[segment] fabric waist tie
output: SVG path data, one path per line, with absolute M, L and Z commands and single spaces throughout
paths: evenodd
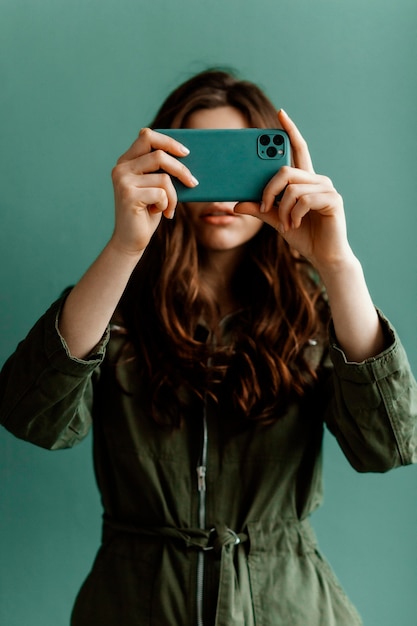
M 130 526 L 104 518 L 103 533 L 104 537 L 107 529 L 122 533 L 133 534 L 143 537 L 150 537 L 178 541 L 183 544 L 185 548 L 206 551 L 213 550 L 220 555 L 220 573 L 215 625 L 216 626 L 244 626 L 244 618 L 240 591 L 236 583 L 236 575 L 233 561 L 234 547 L 248 542 L 248 533 L 237 533 L 223 524 L 219 524 L 210 529 L 163 527 L 140 527 Z M 230 620 L 231 609 L 234 614 L 234 619 Z
M 128 525 L 104 518 L 103 535 L 105 541 L 106 531 L 124 533 L 164 540 L 178 541 L 186 549 L 193 549 L 205 551 L 212 550 L 220 554 L 220 571 L 215 626 L 246 626 L 252 621 L 248 611 L 248 601 L 251 606 L 251 592 L 249 580 L 245 583 L 241 577 L 239 583 L 235 565 L 235 552 L 243 549 L 246 542 L 250 541 L 250 551 L 267 554 L 270 549 L 277 549 L 280 539 L 284 541 L 283 548 L 288 550 L 290 543 L 296 552 L 301 555 L 315 547 L 315 534 L 308 520 L 299 520 L 292 518 L 271 521 L 249 523 L 247 531 L 238 533 L 223 524 L 219 524 L 210 529 L 163 527 L 142 528 Z M 247 563 L 246 553 L 244 558 Z M 248 567 L 250 571 L 250 561 Z
M 224 547 L 237 545 L 248 541 L 248 535 L 245 533 L 237 533 L 225 525 L 220 524 L 210 529 L 166 527 L 136 527 L 106 519 L 104 519 L 103 526 L 103 534 L 105 535 L 107 528 L 116 531 L 129 534 L 135 534 L 141 536 L 176 540 L 184 544 L 187 549 L 196 548 L 204 551 L 213 550 L 220 552 Z

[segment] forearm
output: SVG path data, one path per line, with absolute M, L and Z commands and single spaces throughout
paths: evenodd
M 386 339 L 376 310 L 368 290 L 362 268 L 358 259 L 353 254 L 347 259 L 340 262 L 335 266 L 329 267 L 319 270 L 328 295 L 335 332 L 339 343 L 349 361 L 360 362 L 377 355 L 386 348 Z
M 162 216 L 173 218 L 177 202 L 177 196 L 171 180 L 172 175 L 188 187 L 193 187 L 198 183 L 188 168 L 176 157 L 188 155 L 189 150 L 176 140 L 147 128 L 142 130 L 132 146 L 119 159 L 112 171 L 112 177 L 115 199 L 115 227 L 111 240 L 98 258 L 67 297 L 60 317 L 59 328 L 72 356 L 80 358 L 87 356 L 100 340 L 116 308 L 131 275 L 159 224 Z
M 59 329 L 69 349 L 71 356 L 82 359 L 86 357 L 99 342 L 117 306 L 133 270 L 141 257 L 141 254 L 128 254 L 117 249 L 110 242 L 69 294 L 62 309 L 59 321 Z
M 55 327 L 57 315 L 62 305 L 61 297 L 41 317 L 5 363 L 0 373 L 0 423 L 16 436 L 32 443 L 48 449 L 55 449 L 69 447 L 79 442 L 87 433 L 91 424 L 92 376 L 94 372 L 100 365 L 104 356 L 107 336 L 87 361 L 69 359 Z

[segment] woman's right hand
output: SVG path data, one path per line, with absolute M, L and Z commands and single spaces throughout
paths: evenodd
M 148 128 L 143 128 L 130 148 L 119 159 L 112 172 L 115 202 L 115 226 L 110 245 L 127 254 L 140 255 L 148 244 L 163 215 L 167 218 L 173 218 L 177 202 L 177 195 L 170 176 L 174 176 L 187 186 L 194 187 L 199 183 L 184 164 L 176 158 L 186 156 L 189 152 L 185 146 L 171 138 Z

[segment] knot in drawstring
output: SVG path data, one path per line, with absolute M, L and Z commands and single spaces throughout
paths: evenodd
M 217 552 L 221 552 L 222 548 L 228 546 L 232 546 L 237 545 L 241 543 L 242 539 L 236 532 L 224 525 L 218 525 L 212 530 L 216 533 L 213 540 L 213 549 Z

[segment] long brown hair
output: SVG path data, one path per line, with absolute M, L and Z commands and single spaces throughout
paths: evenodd
M 301 258 L 292 252 L 286 243 L 272 228 L 265 226 L 246 245 L 246 257 L 234 276 L 232 288 L 241 309 L 233 319 L 232 331 L 224 342 L 220 333 L 218 312 L 199 278 L 199 268 L 202 254 L 183 208 L 179 203 L 174 220 L 162 220 L 141 261 L 132 276 L 121 301 L 120 307 L 132 345 L 141 363 L 151 392 L 151 410 L 156 420 L 162 424 L 180 425 L 184 406 L 184 398 L 192 396 L 202 399 L 208 394 L 217 401 L 227 397 L 235 416 L 270 423 L 279 418 L 294 397 L 301 397 L 317 375 L 304 359 L 304 350 L 310 339 L 322 333 L 326 320 L 326 308 L 322 300 L 322 288 L 313 275 L 312 268 Z M 277 127 L 276 110 L 265 94 L 255 85 L 223 70 L 208 70 L 193 77 L 176 89 L 164 102 L 150 126 L 156 128 L 182 127 L 193 110 L 231 106 L 244 113 L 249 126 L 262 128 Z

